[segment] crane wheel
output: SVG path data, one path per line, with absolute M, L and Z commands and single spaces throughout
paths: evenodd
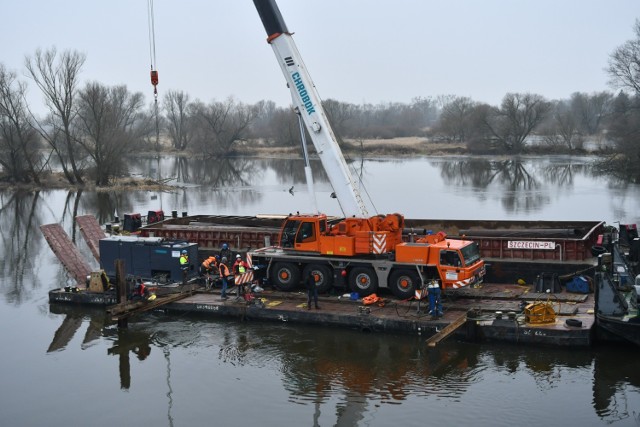
M 295 264 L 291 263 L 281 262 L 274 265 L 271 271 L 271 280 L 276 289 L 283 291 L 290 291 L 296 288 L 300 282 L 300 270 Z
M 414 296 L 415 292 L 420 286 L 420 279 L 418 275 L 415 271 L 407 270 L 396 270 L 391 273 L 389 279 L 389 286 L 393 294 L 398 298 L 402 300 L 405 300 Z
M 319 293 L 323 293 L 329 291 L 333 284 L 333 277 L 332 270 L 329 266 L 318 264 L 309 264 L 304 268 L 302 277 L 305 278 L 311 273 L 313 273 L 316 279 L 316 286 Z
M 378 288 L 378 279 L 373 269 L 369 267 L 354 267 L 349 274 L 349 284 L 352 291 L 358 293 L 361 298 L 377 292 Z

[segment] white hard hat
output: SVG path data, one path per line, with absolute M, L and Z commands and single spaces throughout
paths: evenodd
M 236 256 L 237 259 L 240 259 L 241 257 L 240 253 L 239 255 L 238 253 Z

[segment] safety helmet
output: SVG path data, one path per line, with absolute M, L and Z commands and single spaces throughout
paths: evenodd
M 237 254 L 236 257 L 236 259 L 241 259 L 241 255 L 239 254 Z
M 228 246 L 225 242 L 222 246 L 223 251 L 224 250 L 227 250 L 228 248 Z
M 187 254 L 187 250 L 185 249 L 184 249 L 180 252 L 183 254 Z
M 218 260 L 220 260 L 220 255 L 215 255 L 215 259 Z

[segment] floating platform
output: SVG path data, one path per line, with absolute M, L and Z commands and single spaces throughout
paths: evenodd
M 474 295 L 448 295 L 444 303 L 444 316 L 435 319 L 428 315 L 428 303 L 424 301 L 400 301 L 392 298 L 384 299 L 384 304 L 363 306 L 362 302 L 333 296 L 319 298 L 320 310 L 306 308 L 306 293 L 286 293 L 275 291 L 266 291 L 260 294 L 258 303 L 245 301 L 234 296 L 222 301 L 217 292 L 202 292 L 163 306 L 165 312 L 183 314 L 188 313 L 214 317 L 230 317 L 250 321 L 269 321 L 299 323 L 355 329 L 371 332 L 418 334 L 427 338 L 432 337 L 467 314 L 466 320 L 451 334 L 460 339 L 474 341 L 491 341 L 569 347 L 589 347 L 592 343 L 594 321 L 593 310 L 593 297 L 589 295 L 561 293 L 551 297 L 551 302 L 558 301 L 560 305 L 556 319 L 551 323 L 536 325 L 526 323 L 522 312 L 517 311 L 522 301 L 529 303 L 542 300 L 547 301 L 548 294 L 530 293 L 526 286 L 486 285 L 481 289 L 473 289 Z M 580 326 L 567 326 L 566 319 L 573 319 L 572 323 Z M 502 312 L 502 318 L 496 318 L 496 312 Z
M 454 323 L 460 323 L 460 318 L 466 315 L 466 319 L 451 334 L 459 339 L 471 341 L 503 342 L 568 347 L 587 347 L 592 345 L 595 320 L 593 313 L 593 295 L 565 293 L 551 294 L 530 292 L 530 286 L 504 285 L 484 285 L 480 288 L 463 288 L 461 292 L 448 291 L 443 301 L 444 315 L 435 319 L 428 315 L 428 301 L 401 301 L 394 298 L 383 298 L 383 303 L 363 306 L 361 300 L 353 301 L 346 297 L 330 296 L 319 296 L 320 309 L 307 309 L 305 292 L 285 292 L 265 290 L 249 302 L 232 294 L 227 300 L 222 300 L 217 289 L 207 291 L 200 289 L 180 300 L 163 304 L 161 309 L 169 314 L 195 314 L 210 317 L 228 317 L 246 321 L 269 321 L 308 324 L 354 329 L 370 332 L 417 334 L 429 339 Z M 117 302 L 115 292 L 102 293 L 56 289 L 49 292 L 49 302 L 90 306 L 103 306 L 107 311 Z M 551 324 L 528 324 L 522 311 L 523 305 L 541 301 L 551 303 L 557 316 Z

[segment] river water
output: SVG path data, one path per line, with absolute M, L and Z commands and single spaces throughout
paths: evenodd
M 226 163 L 167 158 L 137 158 L 131 172 L 160 179 L 173 178 L 180 186 L 165 192 L 134 191 L 103 193 L 55 190 L 36 193 L 0 192 L 2 207 L 0 211 L 0 379 L 0 424 L 9 426 L 130 425 L 141 423 L 172 426 L 210 425 L 233 426 L 329 426 L 448 425 L 499 426 L 526 425 L 640 426 L 640 349 L 606 345 L 580 351 L 447 341 L 435 349 L 427 349 L 421 336 L 380 334 L 278 323 L 258 323 L 150 313 L 138 317 L 123 331 L 106 322 L 103 311 L 48 304 L 47 291 L 71 283 L 39 231 L 39 225 L 59 222 L 91 261 L 89 252 L 72 220 L 75 215 L 95 214 L 102 223 L 119 214 L 159 209 L 196 214 L 239 214 L 310 212 L 313 206 L 306 188 L 301 160 L 237 159 Z M 591 174 L 588 158 L 555 157 L 508 159 L 453 158 L 368 159 L 352 163 L 379 213 L 401 212 L 410 218 L 580 220 L 602 220 L 608 223 L 640 223 L 640 187 Z M 313 163 L 318 210 L 339 216 L 340 210 L 319 164 Z

